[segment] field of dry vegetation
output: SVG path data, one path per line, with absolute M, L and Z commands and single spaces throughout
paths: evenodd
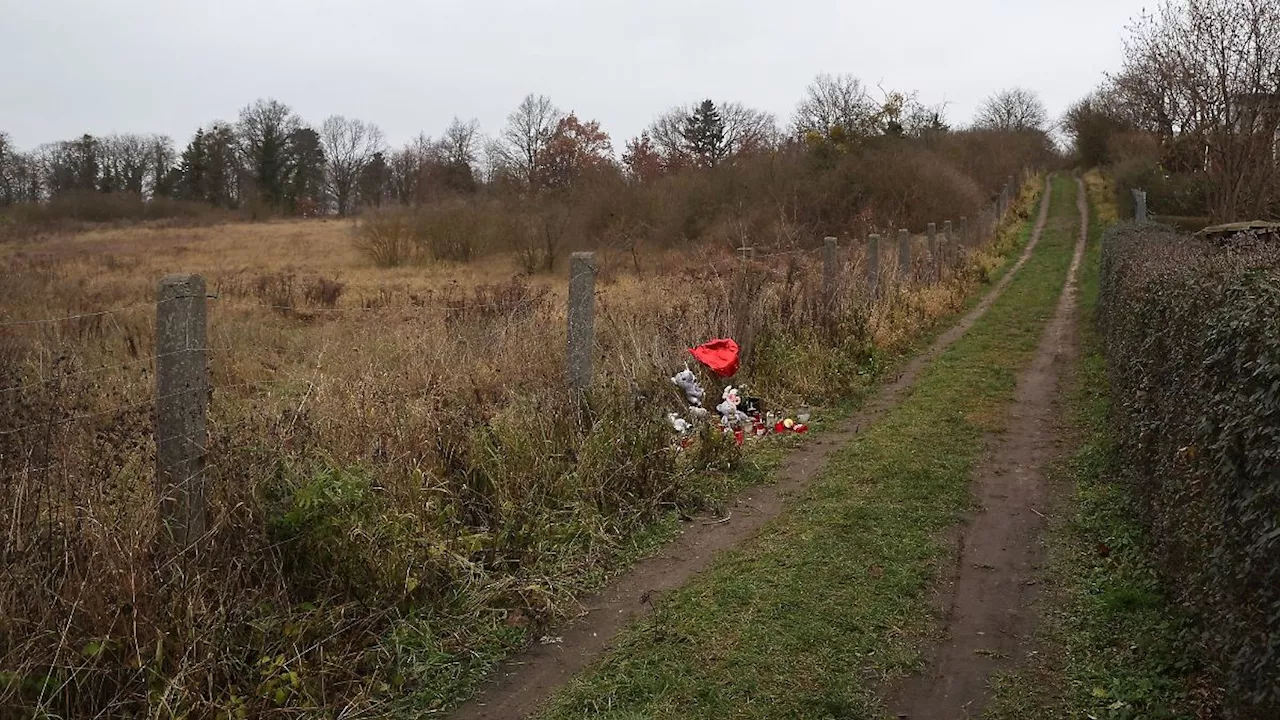
M 735 336 L 752 349 L 739 379 L 774 408 L 833 407 L 863 393 L 889 359 L 966 302 L 1013 247 L 1012 216 L 1025 214 L 1035 184 L 1030 182 L 993 239 L 977 218 L 983 192 L 964 179 L 965 196 L 944 210 L 971 211 L 973 239 L 947 256 L 936 283 L 924 236 L 915 235 L 911 276 L 898 277 L 895 241 L 882 243 L 882 294 L 867 295 L 865 244 L 850 218 L 841 219 L 839 291 L 829 314 L 820 296 L 821 242 L 816 226 L 767 211 L 719 217 L 707 240 L 681 245 L 659 242 L 649 233 L 603 235 L 599 243 L 547 241 L 548 209 L 477 213 L 475 204 L 343 220 L 295 220 L 189 228 L 111 227 L 28 238 L 0 245 L 6 276 L 0 290 L 0 501 L 6 512 L 0 603 L 0 714 L 202 716 L 241 717 L 339 707 L 348 716 L 388 711 L 396 701 L 434 709 L 452 704 L 500 657 L 574 611 L 573 598 L 635 553 L 638 539 L 659 520 L 709 507 L 743 479 L 738 448 L 706 430 L 688 450 L 677 450 L 664 416 L 682 405 L 669 377 L 689 360 L 686 348 L 714 337 Z M 155 281 L 170 272 L 201 272 L 210 288 L 208 340 L 212 389 L 206 453 L 210 530 L 194 547 L 178 555 L 161 548 L 153 483 Z M 565 250 L 589 246 L 598 252 L 596 381 L 580 405 L 564 387 Z M 508 237 L 527 237 L 527 248 L 492 241 L 449 259 L 422 239 Z M 755 260 L 744 262 L 731 249 L 742 242 L 760 246 Z M 387 236 L 405 249 L 393 262 L 383 255 Z

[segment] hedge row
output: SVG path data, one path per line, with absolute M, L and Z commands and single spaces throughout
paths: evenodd
M 1100 320 L 1105 339 L 1122 475 L 1134 482 L 1168 585 L 1194 618 L 1193 638 L 1220 685 L 1228 717 L 1280 718 L 1280 237 L 1242 242 L 1210 242 L 1151 226 L 1121 225 L 1104 236 Z

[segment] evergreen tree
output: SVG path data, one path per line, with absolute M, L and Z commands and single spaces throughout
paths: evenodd
M 300 121 L 288 106 L 274 100 L 259 100 L 241 110 L 236 135 L 247 178 L 260 198 L 271 208 L 280 208 L 284 206 L 292 170 L 292 134 L 300 127 Z
M 222 123 L 215 123 L 206 137 L 206 149 L 208 160 L 207 201 L 213 204 L 230 208 L 237 207 L 241 198 L 240 190 L 241 168 L 237 158 L 237 137 L 232 127 Z
M 719 111 L 709 98 L 699 104 L 690 115 L 686 117 L 681 132 L 686 151 L 703 167 L 713 167 L 728 155 L 729 149 L 725 139 L 725 126 Z
M 361 171 L 358 183 L 359 204 L 368 207 L 380 207 L 385 199 L 390 183 L 390 171 L 383 152 L 377 152 Z
M 210 172 L 208 153 L 208 141 L 203 128 L 197 130 L 195 135 L 181 155 L 179 167 L 179 180 L 177 194 L 182 200 L 209 202 L 209 188 L 208 184 Z
M 325 157 L 319 134 L 313 128 L 297 128 L 290 134 L 289 143 L 290 154 L 289 163 L 289 176 L 285 194 L 286 207 L 290 213 L 297 213 L 301 207 L 309 207 L 319 202 L 324 195 L 324 181 Z

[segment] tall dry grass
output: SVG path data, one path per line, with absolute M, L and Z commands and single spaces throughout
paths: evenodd
M 793 244 L 746 264 L 715 242 L 673 250 L 604 245 L 597 315 L 598 379 L 581 404 L 563 389 L 564 283 L 554 276 L 527 277 L 518 247 L 466 267 L 439 260 L 425 268 L 380 269 L 359 258 L 344 223 L 282 223 L 138 235 L 112 230 L 3 249 L 8 276 L 0 286 L 0 490 L 5 572 L 0 591 L 0 715 L 253 717 L 318 712 L 348 716 L 393 712 L 390 698 L 411 697 L 419 710 L 449 705 L 499 657 L 573 611 L 573 598 L 633 551 L 634 539 L 658 518 L 712 504 L 734 484 L 739 451 L 708 432 L 689 451 L 676 451 L 663 416 L 682 404 L 668 377 L 689 359 L 684 349 L 711 337 L 732 335 L 749 345 L 744 382 L 776 408 L 830 404 L 866 389 L 888 357 L 964 303 L 1013 245 L 1012 217 L 992 238 L 954 254 L 934 284 L 923 238 L 915 237 L 910 277 L 898 277 L 891 243 L 882 252 L 884 293 L 874 301 L 866 294 L 864 247 L 847 241 L 841 250 L 838 297 L 828 315 L 820 290 L 821 254 Z M 195 547 L 177 556 L 161 546 L 152 484 L 153 286 L 159 273 L 184 267 L 205 272 L 211 288 L 209 339 L 212 385 L 207 474 L 210 530 Z M 74 319 L 13 325 L 14 320 L 82 315 Z

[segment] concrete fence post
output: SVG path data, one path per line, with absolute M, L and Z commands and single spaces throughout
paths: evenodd
M 936 223 L 932 222 L 927 224 L 927 231 L 929 255 L 932 268 L 933 281 L 937 283 L 940 279 L 940 272 L 939 247 Z
M 958 243 L 963 244 L 977 244 L 972 242 L 968 232 L 968 221 L 967 216 L 961 216 L 959 220 L 958 239 Z
M 867 248 L 868 275 L 867 280 L 869 295 L 874 298 L 877 295 L 879 286 L 879 251 L 880 237 L 877 233 L 869 236 Z
M 899 229 L 898 234 L 898 262 L 900 275 L 904 283 L 909 282 L 912 278 L 911 247 L 911 238 L 908 229 Z
M 205 459 L 207 407 L 209 392 L 207 345 L 206 284 L 200 275 L 182 274 L 163 277 L 158 284 L 156 337 L 156 392 L 153 434 L 156 445 L 155 489 L 168 542 L 180 549 L 188 547 L 205 533 L 207 525 L 204 469 Z
M 1131 190 L 1134 200 L 1134 217 L 1136 222 L 1143 223 L 1147 221 L 1147 195 L 1146 191 L 1135 188 Z
M 826 315 L 831 316 L 834 306 L 837 277 L 837 238 L 828 236 L 824 238 L 822 282 L 823 299 Z
M 571 255 L 569 291 L 567 310 L 567 370 L 571 387 L 576 390 L 583 390 L 590 386 L 592 380 L 594 348 L 594 299 L 596 268 L 594 252 L 576 252 Z
M 953 235 L 953 225 L 951 220 L 947 220 L 943 222 L 942 239 L 945 254 L 949 263 L 953 262 L 956 249 L 955 239 Z

